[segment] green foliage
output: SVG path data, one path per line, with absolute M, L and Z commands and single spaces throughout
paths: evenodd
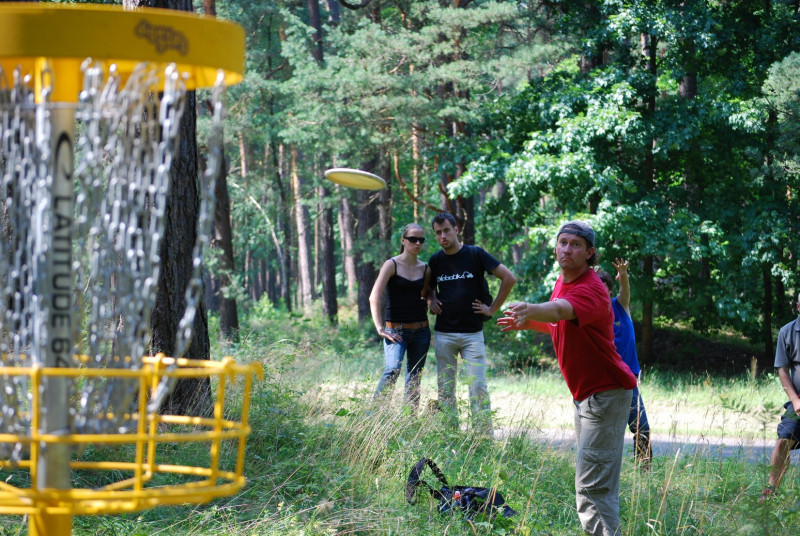
M 776 114 L 778 130 L 774 152 L 776 160 L 776 178 L 780 178 L 796 188 L 800 174 L 800 158 L 798 154 L 800 146 L 800 131 L 797 120 L 800 115 L 800 53 L 793 52 L 785 58 L 771 66 L 769 70 L 769 75 L 763 86 L 763 93 L 769 110 Z
M 591 67 L 578 69 L 579 57 L 568 58 L 517 96 L 500 100 L 484 114 L 472 142 L 479 147 L 465 175 L 449 187 L 451 196 L 481 193 L 487 198 L 481 218 L 482 236 L 490 248 L 510 255 L 516 248 L 526 252 L 515 272 L 523 276 L 522 292 L 541 299 L 552 276 L 552 234 L 562 220 L 580 217 L 591 221 L 598 231 L 601 258 L 627 257 L 633 261 L 633 294 L 653 300 L 660 315 L 689 319 L 697 329 L 732 327 L 760 339 L 773 320 L 762 315 L 769 288 L 763 286 L 765 271 L 785 288 L 797 287 L 797 233 L 790 233 L 798 219 L 796 160 L 796 102 L 797 60 L 794 55 L 767 69 L 795 46 L 799 17 L 776 3 L 769 13 L 746 1 L 724 4 L 622 3 L 598 1 L 585 6 L 566 2 L 559 27 L 582 38 L 581 61 Z M 656 64 L 649 69 L 641 48 L 643 33 L 657 46 Z M 643 279 L 635 268 L 647 254 L 655 259 L 653 280 Z M 678 92 L 687 76 L 697 76 L 697 93 L 688 98 Z M 785 296 L 778 295 L 777 322 L 786 317 Z M 769 96 L 765 104 L 761 84 Z

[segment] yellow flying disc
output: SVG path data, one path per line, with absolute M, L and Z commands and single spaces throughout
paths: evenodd
M 187 75 L 185 83 L 188 90 L 214 86 L 219 69 L 223 72 L 225 86 L 242 81 L 244 70 L 245 46 L 244 30 L 238 25 L 212 17 L 174 10 L 148 8 L 124 9 L 119 6 L 84 4 L 0 3 L 0 63 L 8 78 L 16 67 L 21 67 L 23 72 L 37 77 L 46 72 L 54 76 L 55 101 L 76 101 L 81 78 L 80 65 L 87 58 L 116 65 L 123 80 L 137 64 L 146 61 L 161 65 L 176 64 L 179 72 Z
M 384 179 L 374 174 L 361 170 L 346 168 L 334 168 L 325 171 L 324 175 L 329 180 L 340 185 L 353 188 L 371 190 L 379 190 L 386 187 L 386 183 Z

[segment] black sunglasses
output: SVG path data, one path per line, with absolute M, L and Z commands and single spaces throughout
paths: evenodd
M 408 236 L 404 236 L 402 237 L 412 243 L 417 243 L 421 244 L 425 242 L 425 237 Z

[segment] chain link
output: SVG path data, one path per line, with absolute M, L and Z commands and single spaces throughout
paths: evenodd
M 139 64 L 125 81 L 115 70 L 89 60 L 82 65 L 83 83 L 75 113 L 77 132 L 74 173 L 75 203 L 72 268 L 75 275 L 73 341 L 77 358 L 73 366 L 139 369 L 150 344 L 152 310 L 155 303 L 172 159 L 177 149 L 180 120 L 184 111 L 186 90 L 179 72 L 173 65 L 160 72 L 147 63 Z M 35 270 L 36 232 L 49 232 L 49 227 L 36 220 L 51 207 L 42 199 L 47 190 L 50 146 L 49 87 L 40 94 L 38 106 L 30 78 L 17 71 L 9 74 L 0 70 L 0 283 L 4 289 L 0 302 L 0 350 L 4 367 L 31 366 L 37 325 L 47 306 L 37 298 Z M 208 241 L 214 213 L 214 184 L 222 162 L 222 95 L 224 86 L 221 76 L 212 92 L 213 122 L 209 142 L 209 155 L 202 187 L 197 239 L 193 251 L 193 275 L 185 293 L 186 307 L 176 338 L 176 356 L 184 355 L 191 341 L 193 324 L 201 300 L 203 247 Z M 71 430 L 78 433 L 109 433 L 126 431 L 138 385 L 130 379 L 86 378 L 72 386 L 70 401 Z M 0 429 L 7 433 L 26 436 L 30 426 L 31 393 L 27 380 L 20 376 L 0 375 Z M 0 455 L 20 457 L 21 445 L 0 444 Z M 171 386 L 161 385 L 149 409 L 155 412 Z

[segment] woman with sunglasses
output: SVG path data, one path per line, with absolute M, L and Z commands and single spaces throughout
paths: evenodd
M 423 228 L 415 222 L 402 227 L 400 253 L 383 263 L 369 298 L 373 322 L 379 336 L 383 339 L 385 366 L 374 396 L 377 400 L 387 387 L 391 388 L 399 376 L 404 353 L 407 353 L 404 401 L 416 410 L 419 406 L 421 373 L 424 366 L 431 339 L 430 329 L 428 323 L 425 291 L 429 286 L 431 272 L 427 264 L 417 259 L 425 240 Z M 384 292 L 386 296 L 385 308 L 381 305 Z

